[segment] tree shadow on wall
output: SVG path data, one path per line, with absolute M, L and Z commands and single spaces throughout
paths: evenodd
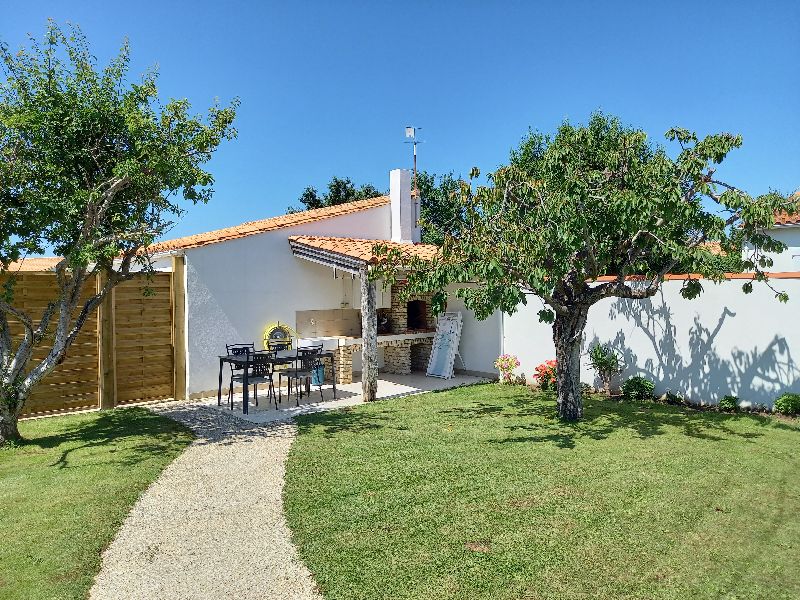
M 610 307 L 608 316 L 610 320 L 624 319 L 648 339 L 654 356 L 641 361 L 627 342 L 625 331 L 621 328 L 612 340 L 602 341 L 595 336 L 591 343 L 607 343 L 619 353 L 626 368 L 626 375 L 643 375 L 654 380 L 670 391 L 682 394 L 692 401 L 713 404 L 726 394 L 733 394 L 750 403 L 771 405 L 776 395 L 782 390 L 797 387 L 800 382 L 800 371 L 792 356 L 786 339 L 778 334 L 762 349 L 755 346 L 749 349 L 734 347 L 729 356 L 723 356 L 718 352 L 716 340 L 723 327 L 737 326 L 742 332 L 742 343 L 746 341 L 747 331 L 743 324 L 731 322 L 737 315 L 725 306 L 714 324 L 706 326 L 696 314 L 688 332 L 689 350 L 681 355 L 677 338 L 678 328 L 684 324 L 676 321 L 673 312 L 665 299 L 662 290 L 659 301 L 618 299 Z

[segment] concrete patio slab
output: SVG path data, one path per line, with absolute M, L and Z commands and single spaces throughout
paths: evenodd
M 313 387 L 310 396 L 304 394 L 301 404 L 297 406 L 295 396 L 287 397 L 285 389 L 277 409 L 271 399 L 268 402 L 265 389 L 259 390 L 259 406 L 255 406 L 251 392 L 248 415 L 242 413 L 242 393 L 235 394 L 233 410 L 230 409 L 226 395 L 222 399 L 222 406 L 218 407 L 216 397 L 197 400 L 196 404 L 213 408 L 247 421 L 258 424 L 290 421 L 297 415 L 338 409 L 363 403 L 361 380 L 349 384 L 338 385 L 336 399 L 334 399 L 332 385 L 323 386 L 321 398 L 319 388 Z M 488 381 L 484 378 L 467 375 L 458 375 L 448 380 L 439 378 L 429 377 L 422 373 L 414 373 L 407 375 L 379 374 L 377 397 L 379 400 L 453 388 Z

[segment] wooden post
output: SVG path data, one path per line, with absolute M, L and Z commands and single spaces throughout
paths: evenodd
M 186 279 L 185 256 L 173 256 L 172 264 L 173 343 L 174 361 L 174 400 L 185 400 L 187 396 L 186 392 L 187 388 L 186 353 L 187 340 L 186 313 Z
M 116 368 L 115 323 L 114 307 L 115 303 L 115 290 L 113 287 L 99 306 L 99 342 L 100 346 L 99 359 L 100 364 L 99 391 L 99 409 L 113 409 L 116 405 L 117 393 Z M 105 275 L 100 274 L 97 278 L 97 291 L 101 290 L 107 280 Z
M 365 265 L 360 272 L 361 305 L 362 327 L 362 392 L 364 401 L 374 401 L 377 396 L 377 374 L 378 370 L 377 339 L 376 283 L 369 278 L 369 268 Z

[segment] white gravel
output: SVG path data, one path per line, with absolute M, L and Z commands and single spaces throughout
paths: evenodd
M 112 543 L 103 554 L 101 570 L 90 593 L 91 599 L 237 599 L 320 599 L 311 574 L 299 559 L 282 511 L 282 492 L 287 454 L 297 431 L 293 424 L 255 425 L 209 407 L 175 403 L 153 407 L 155 411 L 186 424 L 199 436 L 141 496 Z

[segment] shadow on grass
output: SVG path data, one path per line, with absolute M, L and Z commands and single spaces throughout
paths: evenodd
M 344 432 L 351 433 L 362 433 L 383 428 L 391 428 L 397 430 L 407 430 L 408 428 L 400 424 L 397 420 L 393 420 L 391 416 L 392 411 L 385 411 L 380 414 L 371 414 L 349 408 L 339 410 L 305 415 L 297 417 L 296 421 L 302 433 L 316 427 L 322 427 L 324 435 L 329 436 Z
M 800 428 L 763 415 L 718 413 L 690 408 L 643 402 L 621 402 L 592 396 L 585 404 L 584 419 L 574 423 L 561 421 L 556 418 L 556 402 L 554 393 L 546 392 L 514 398 L 508 403 L 475 402 L 467 406 L 442 409 L 439 414 L 466 419 L 489 417 L 504 417 L 522 422 L 505 426 L 513 435 L 495 441 L 495 443 L 536 442 L 551 443 L 562 449 L 574 448 L 577 440 L 583 438 L 602 440 L 621 430 L 631 430 L 642 439 L 664 434 L 671 430 L 679 429 L 688 437 L 713 441 L 737 438 L 750 443 L 764 434 L 756 429 L 767 427 L 799 431 Z M 737 424 L 746 427 L 732 427 Z
M 124 466 L 131 466 L 156 453 L 163 452 L 166 446 L 175 442 L 178 435 L 191 437 L 191 432 L 176 422 L 158 416 L 145 409 L 139 408 L 130 408 L 92 413 L 90 418 L 80 419 L 52 433 L 23 440 L 19 448 L 36 447 L 44 449 L 62 448 L 61 455 L 50 465 L 61 469 L 90 466 L 89 462 L 70 463 L 70 457 L 75 451 L 114 445 L 121 443 L 134 443 L 133 451 L 122 453 L 126 457 L 118 459 L 114 458 L 103 462 L 116 462 Z
M 527 402 L 518 400 L 512 404 L 509 416 L 537 415 L 545 418 L 545 422 L 530 423 L 506 426 L 508 430 L 518 434 L 512 437 L 496 440 L 497 443 L 527 442 L 550 442 L 560 448 L 574 448 L 577 440 L 584 438 L 600 441 L 621 430 L 630 430 L 641 438 L 649 438 L 677 430 L 687 437 L 709 441 L 721 441 L 733 438 L 751 443 L 764 435 L 759 429 L 766 427 L 796 431 L 800 429 L 772 418 L 760 415 L 738 414 L 725 414 L 698 410 L 687 407 L 679 407 L 643 402 L 621 402 L 596 398 L 591 399 L 586 405 L 583 420 L 574 423 L 558 421 L 555 417 L 555 398 L 550 403 L 539 402 L 537 406 L 529 406 Z

